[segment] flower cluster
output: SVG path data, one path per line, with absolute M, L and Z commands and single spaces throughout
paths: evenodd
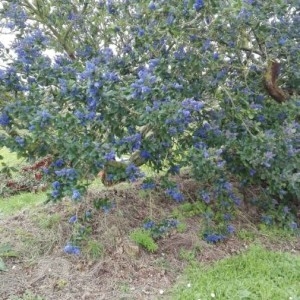
M 0 125 L 4 127 L 9 125 L 10 123 L 10 118 L 6 113 L 2 113 L 0 116 Z
M 131 163 L 132 164 L 130 164 L 126 167 L 126 171 L 125 171 L 127 176 L 130 181 L 130 182 L 134 182 L 135 181 L 139 178 L 143 177 L 144 175 L 139 168 L 135 166 L 135 165 Z
M 179 186 L 174 186 L 176 187 L 169 188 L 166 190 L 166 194 L 171 197 L 171 198 L 177 202 L 181 202 L 184 201 L 184 196 L 180 191 L 178 187 Z
M 72 243 L 68 243 L 64 248 L 64 252 L 68 254 L 80 255 L 81 252 L 79 246 L 73 245 Z
M 55 171 L 55 173 L 57 177 L 61 177 L 71 181 L 75 180 L 77 177 L 78 176 L 76 170 L 72 168 L 63 168 L 63 169 Z
M 138 72 L 138 78 L 135 82 L 131 84 L 131 88 L 133 89 L 132 97 L 133 99 L 137 99 L 144 100 L 145 99 L 147 95 L 151 94 L 152 90 L 152 86 L 156 83 L 157 79 L 157 78 L 154 73 L 155 70 L 159 63 L 159 59 L 152 59 L 148 61 L 148 66 L 146 67 L 141 67 L 139 71 Z

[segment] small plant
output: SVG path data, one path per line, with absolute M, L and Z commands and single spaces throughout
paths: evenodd
M 156 223 L 152 220 L 148 220 L 143 224 L 143 228 L 149 231 L 154 239 L 157 239 L 162 237 L 166 235 L 171 229 L 175 228 L 179 225 L 179 221 L 175 219 L 167 219 L 160 222 L 161 223 Z
M 195 251 L 193 251 L 187 250 L 183 248 L 181 249 L 180 250 L 179 255 L 181 259 L 186 261 L 191 264 L 195 262 L 196 260 Z
M 114 203 L 107 198 L 98 198 L 100 199 L 95 199 L 93 203 L 94 207 L 98 210 L 102 209 L 106 214 L 110 212 L 114 207 L 115 206 Z
M 13 297 L 8 300 L 45 300 L 45 298 L 34 294 L 30 291 L 26 291 L 23 295 L 22 297 Z
M 239 237 L 241 240 L 248 241 L 254 241 L 255 239 L 255 233 L 251 231 L 244 229 L 242 229 L 237 232 L 238 239 Z
M 146 230 L 147 229 L 137 229 L 130 234 L 130 238 L 139 245 L 146 249 L 146 250 L 150 252 L 154 252 L 157 251 L 158 247 L 157 243 L 156 243 L 151 235 L 151 232 Z
M 104 249 L 103 245 L 99 242 L 95 240 L 88 240 L 87 243 L 86 247 L 84 249 L 87 254 L 87 255 L 90 259 L 95 260 L 101 258 L 104 254 Z

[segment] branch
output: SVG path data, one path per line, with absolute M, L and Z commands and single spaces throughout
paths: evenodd
M 264 83 L 265 87 L 269 94 L 273 99 L 279 103 L 283 103 L 289 99 L 289 94 L 283 90 L 277 85 L 277 81 L 280 71 L 280 63 L 275 60 L 271 61 L 270 61 L 267 67 L 266 73 L 264 77 Z

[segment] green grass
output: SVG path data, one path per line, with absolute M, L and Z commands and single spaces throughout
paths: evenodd
M 47 197 L 46 193 L 24 193 L 16 195 L 6 198 L 0 198 L 0 216 L 3 215 L 10 215 L 19 211 L 25 208 L 33 207 L 45 201 L 46 201 Z
M 240 255 L 219 261 L 212 266 L 193 265 L 187 270 L 183 281 L 174 290 L 172 299 L 184 300 L 197 299 L 208 300 L 206 299 L 235 300 L 245 299 L 252 300 L 300 300 L 300 257 L 285 253 L 269 251 L 259 246 L 252 246 L 248 251 Z
M 19 194 L 10 197 L 0 198 L 0 215 L 10 215 L 19 211 L 25 208 L 33 207 L 34 206 L 45 201 L 47 197 L 45 193 L 32 193 L 27 192 Z M 12 167 L 18 167 L 23 164 L 26 160 L 18 158 L 16 153 L 10 152 L 10 150 L 5 147 L 2 148 L 0 148 L 0 154 L 3 158 L 0 162 L 4 162 L 7 166 Z
M 10 151 L 8 148 L 5 147 L 1 148 L 0 149 L 0 156 L 4 157 L 2 161 L 10 167 L 16 166 L 15 167 L 19 166 L 19 165 L 24 163 L 26 161 L 22 158 L 18 158 L 16 153 Z M 1 159 L 0 161 L 1 163 Z

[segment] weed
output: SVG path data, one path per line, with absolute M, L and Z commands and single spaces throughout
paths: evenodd
M 150 252 L 154 252 L 157 251 L 158 247 L 158 245 L 157 245 L 152 237 L 150 232 L 144 229 L 137 229 L 130 234 L 130 238 L 139 245 L 143 247 L 148 251 Z
M 84 251 L 91 260 L 96 260 L 102 257 L 103 257 L 104 253 L 104 246 L 99 242 L 95 240 L 88 240 L 86 246 L 85 245 Z
M 180 250 L 179 255 L 180 259 L 181 259 L 190 263 L 191 263 L 195 262 L 196 258 L 195 253 L 195 251 L 187 250 L 183 248 L 181 249 Z
M 238 239 L 239 237 L 241 240 L 248 241 L 254 241 L 256 238 L 256 236 L 254 232 L 249 230 L 243 229 L 242 229 L 237 232 Z

